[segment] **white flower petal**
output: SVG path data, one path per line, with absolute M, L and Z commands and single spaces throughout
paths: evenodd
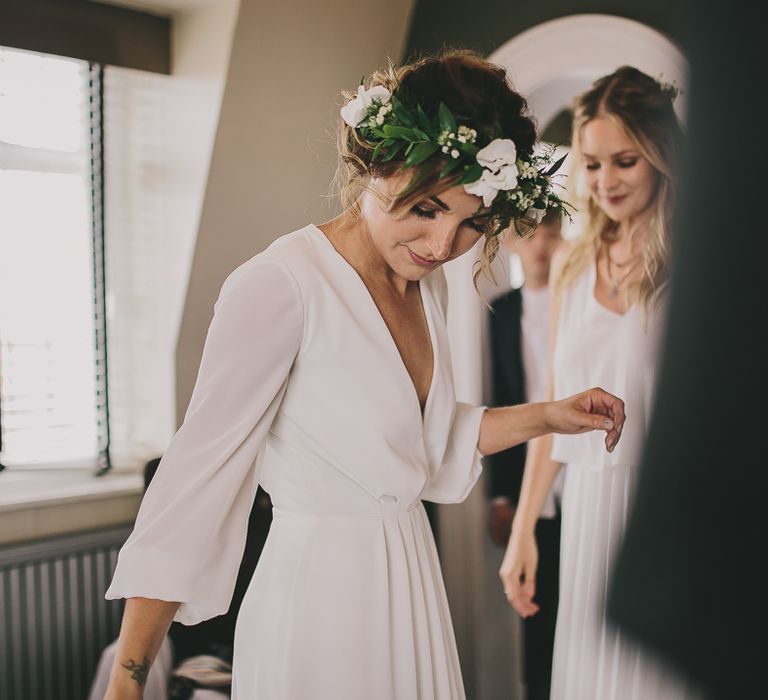
M 496 139 L 490 143 L 478 152 L 476 157 L 478 163 L 489 170 L 496 171 L 505 166 L 515 166 L 517 153 L 515 143 L 510 139 Z
M 482 178 L 475 182 L 463 185 L 465 190 L 468 194 L 479 196 L 483 199 L 483 205 L 486 207 L 490 207 L 499 190 L 486 180 Z
M 343 120 L 351 126 L 356 128 L 365 117 L 374 100 L 378 100 L 381 104 L 388 104 L 391 98 L 391 93 L 384 86 L 375 86 L 366 90 L 362 84 L 358 88 L 357 95 L 341 108 L 340 113 Z

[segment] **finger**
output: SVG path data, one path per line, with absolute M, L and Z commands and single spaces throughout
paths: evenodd
M 527 617 L 533 614 L 537 611 L 536 606 L 531 599 L 526 596 L 519 590 L 515 593 L 508 591 L 504 591 L 508 601 L 516 611 L 523 617 Z
M 605 415 L 612 420 L 618 429 L 620 430 L 624 423 L 626 418 L 624 401 L 600 388 L 593 389 L 591 398 L 593 406 L 593 412 L 598 412 Z
M 576 432 L 583 432 L 595 430 L 602 430 L 609 431 L 614 429 L 614 421 L 609 417 L 599 413 L 576 410 L 573 415 L 573 421 L 578 427 Z
M 520 594 L 519 596 L 513 597 L 510 601 L 513 607 L 522 617 L 526 618 L 536 614 L 540 609 L 538 605 L 531 600 Z
M 536 592 L 535 575 L 535 568 L 532 567 L 525 572 L 521 588 L 521 594 L 527 598 L 528 600 L 532 602 Z

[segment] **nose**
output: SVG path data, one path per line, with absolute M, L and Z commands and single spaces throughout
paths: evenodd
M 605 165 L 600 168 L 597 181 L 599 192 L 609 192 L 614 189 L 619 182 L 615 168 L 611 165 Z
M 455 239 L 456 231 L 453 226 L 447 225 L 435 229 L 430 236 L 427 242 L 428 247 L 433 257 L 437 260 L 442 261 L 449 257 Z

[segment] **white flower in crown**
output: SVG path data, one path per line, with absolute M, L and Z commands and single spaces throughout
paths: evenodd
M 518 181 L 518 168 L 516 164 L 516 148 L 514 142 L 509 139 L 495 139 L 477 153 L 476 158 L 479 165 L 483 166 L 484 170 L 479 180 L 464 185 L 465 192 L 482 197 L 484 206 L 490 207 L 498 192 L 502 190 L 511 190 L 517 187 Z
M 341 115 L 344 121 L 355 129 L 367 115 L 372 105 L 376 102 L 383 105 L 389 103 L 391 96 L 391 92 L 382 86 L 374 86 L 368 89 L 361 85 L 358 88 L 357 95 L 341 108 Z

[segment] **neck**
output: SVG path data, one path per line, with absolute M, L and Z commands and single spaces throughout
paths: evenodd
M 524 274 L 524 288 L 530 290 L 537 291 L 546 288 L 548 285 L 548 279 L 544 277 L 532 277 L 530 278 Z
M 650 227 L 650 223 L 651 215 L 650 211 L 646 210 L 635 216 L 625 219 L 619 222 L 615 230 L 616 234 L 614 243 L 627 243 L 631 248 L 636 244 L 642 244 L 646 237 Z
M 365 281 L 378 287 L 388 288 L 404 296 L 410 282 L 395 273 L 373 243 L 367 223 L 363 217 L 353 217 L 349 212 L 345 212 L 334 219 L 319 227 L 324 232 L 336 249 Z

